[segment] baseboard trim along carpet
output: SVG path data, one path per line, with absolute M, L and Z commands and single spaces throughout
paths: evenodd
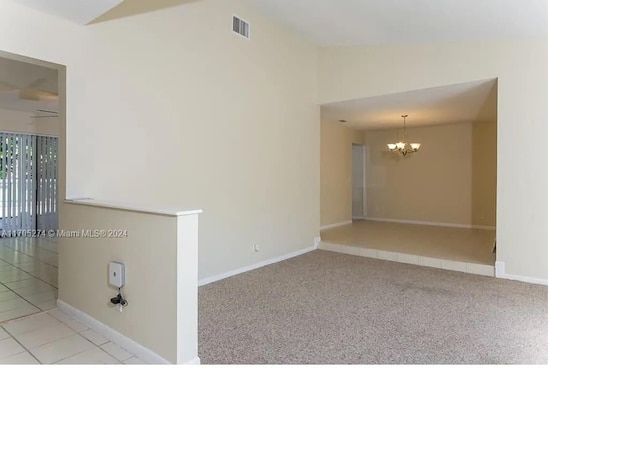
M 435 258 L 428 257 L 417 255 L 351 246 L 325 242 L 321 242 L 319 248 L 321 250 L 335 252 L 339 253 L 402 263 L 455 271 L 490 277 L 495 277 L 494 267 L 489 265 Z
M 496 278 L 519 281 L 522 282 L 541 285 L 548 285 L 548 279 L 544 279 L 524 276 L 508 274 L 506 272 L 506 266 L 505 262 L 500 261 L 496 261 L 495 266 Z
M 365 217 L 361 220 L 385 222 L 408 224 L 426 225 L 433 226 L 438 226 L 456 228 L 475 229 L 490 230 L 494 230 L 497 228 L 494 226 L 472 225 L 470 224 L 455 224 L 449 223 L 431 222 L 416 220 L 411 220 L 395 219 L 383 218 Z
M 199 286 L 203 286 L 231 277 L 250 271 L 272 264 L 305 254 L 315 250 L 318 248 L 319 238 L 314 239 L 314 244 L 315 245 L 301 250 L 285 254 L 281 256 L 263 261 L 255 264 L 243 267 L 224 273 L 204 278 L 199 281 Z
M 108 326 L 82 311 L 58 299 L 57 302 L 59 309 L 66 313 L 112 342 L 150 364 L 170 364 L 171 362 L 126 336 Z M 197 358 L 184 364 L 199 364 L 201 359 Z
M 352 224 L 352 220 L 347 220 L 349 221 L 345 221 L 328 225 L 321 226 L 320 229 L 320 230 L 324 230 L 338 227 L 347 225 Z

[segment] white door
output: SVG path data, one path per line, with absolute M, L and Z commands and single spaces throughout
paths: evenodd
M 365 151 L 363 145 L 352 144 L 352 151 L 352 218 L 357 219 L 365 217 L 365 197 L 364 193 L 365 187 L 364 179 L 365 175 Z

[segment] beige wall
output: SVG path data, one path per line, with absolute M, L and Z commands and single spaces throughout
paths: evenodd
M 442 44 L 411 46 L 333 47 L 321 49 L 319 53 L 319 79 L 318 100 L 321 104 L 498 77 L 497 260 L 505 263 L 506 274 L 537 279 L 547 279 L 547 41 L 541 40 L 476 43 Z M 411 63 L 410 73 L 399 73 L 392 63 Z
M 58 118 L 52 118 L 32 119 L 34 113 L 7 109 L 0 109 L 0 131 L 33 134 L 58 136 L 59 132 L 58 123 Z
M 399 140 L 399 130 L 371 131 L 366 133 L 367 151 L 366 185 L 367 189 L 367 217 L 466 225 L 471 224 L 472 201 L 471 187 L 473 158 L 472 149 L 472 124 L 459 124 L 407 129 L 408 141 L 422 143 L 420 151 L 406 160 L 390 159 L 386 144 Z
M 119 20 L 83 27 L 28 9 L 7 0 L 0 0 L 0 50 L 67 65 L 67 192 L 69 197 L 86 197 L 167 205 L 194 206 L 205 210 L 200 220 L 200 275 L 202 279 L 312 246 L 320 225 L 319 108 L 316 102 L 316 48 L 239 2 L 230 0 L 208 0 Z M 251 22 L 253 38 L 249 41 L 230 32 L 233 13 Z M 260 244 L 260 252 L 253 252 L 253 243 Z M 113 184 L 113 172 L 117 172 L 117 186 Z M 40 34 L 25 34 L 36 29 Z
M 207 0 L 157 12 L 84 27 L 36 11 L 7 0 L 0 0 L 0 50 L 67 66 L 61 77 L 61 111 L 66 132 L 61 134 L 60 173 L 60 197 L 85 197 L 163 206 L 184 206 L 204 209 L 199 225 L 199 278 L 202 279 L 312 246 L 320 225 L 319 107 L 316 101 L 316 48 L 240 3 L 232 0 Z M 60 204 L 60 227 L 67 230 L 78 226 L 101 227 L 107 222 L 136 226 L 136 235 L 123 244 L 84 240 L 61 244 L 59 287 L 61 299 L 169 359 L 181 360 L 190 351 L 177 342 L 196 322 L 179 324 L 180 314 L 173 297 L 179 294 L 173 278 L 181 272 L 174 255 L 166 255 L 164 247 L 174 245 L 176 234 L 171 222 L 152 219 L 105 219 L 83 210 L 73 211 L 69 204 Z M 129 310 L 119 317 L 107 308 L 106 261 L 122 258 L 133 266 L 126 285 L 131 295 Z M 233 13 L 251 21 L 252 41 L 241 38 L 230 31 Z M 252 250 L 253 243 L 261 245 L 259 253 Z
M 322 118 L 320 127 L 321 191 L 321 214 L 320 221 L 321 227 L 352 220 L 352 188 L 351 181 L 352 143 L 365 144 L 364 133 L 350 129 L 339 122 L 335 122 Z
M 323 48 L 319 51 L 298 37 L 240 3 L 229 0 L 195 2 L 185 6 L 84 27 L 31 10 L 8 0 L 0 0 L 0 50 L 67 65 L 67 160 L 68 195 L 203 207 L 200 229 L 200 279 L 311 246 L 320 224 L 319 104 L 497 77 L 499 81 L 498 114 L 498 260 L 506 263 L 507 273 L 537 278 L 547 278 L 547 41 L 498 42 L 438 45 Z M 252 41 L 243 40 L 228 31 L 232 13 L 245 17 L 252 24 Z M 388 63 L 412 63 L 411 73 L 400 73 Z M 284 142 L 300 151 L 282 151 Z M 118 170 L 118 186 L 114 189 L 112 174 Z M 259 254 L 252 251 L 253 242 L 262 245 Z M 175 26 L 189 24 L 189 35 Z M 324 222 L 343 217 L 328 215 Z
M 480 226 L 495 226 L 496 214 L 497 155 L 497 122 L 475 122 L 473 126 L 473 157 L 472 180 L 472 224 Z
M 59 300 L 87 314 L 173 363 L 187 363 L 197 357 L 197 215 L 178 217 L 72 204 L 67 203 L 61 212 L 60 225 L 71 231 L 94 230 L 126 230 L 126 237 L 72 237 L 59 239 Z M 130 304 L 120 313 L 110 304 L 109 299 L 117 295 L 117 290 L 108 284 L 107 268 L 110 261 L 125 263 L 125 286 L 122 293 Z
M 59 136 L 60 132 L 59 125 L 59 118 L 57 117 L 35 119 L 36 121 L 35 125 L 36 129 L 36 134 L 40 135 Z
M 0 131 L 35 134 L 36 130 L 35 120 L 31 119 L 32 113 L 18 111 L 12 110 L 0 109 Z

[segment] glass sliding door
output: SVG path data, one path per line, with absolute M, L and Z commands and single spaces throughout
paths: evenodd
M 14 133 L 0 132 L 0 236 L 6 237 L 25 236 L 28 231 L 57 229 L 57 159 L 58 139 L 53 137 Z
M 58 137 L 38 136 L 36 146 L 37 178 L 35 186 L 36 195 L 34 196 L 36 208 L 36 229 L 41 230 L 57 230 L 58 226 L 57 201 L 57 169 Z

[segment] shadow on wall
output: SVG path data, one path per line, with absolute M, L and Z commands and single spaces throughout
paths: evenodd
M 497 197 L 497 99 L 498 83 L 496 82 L 478 115 L 479 122 L 474 122 L 472 132 L 472 150 L 473 156 L 472 179 L 472 225 L 496 227 Z M 484 119 L 483 116 L 494 116 L 494 119 Z

